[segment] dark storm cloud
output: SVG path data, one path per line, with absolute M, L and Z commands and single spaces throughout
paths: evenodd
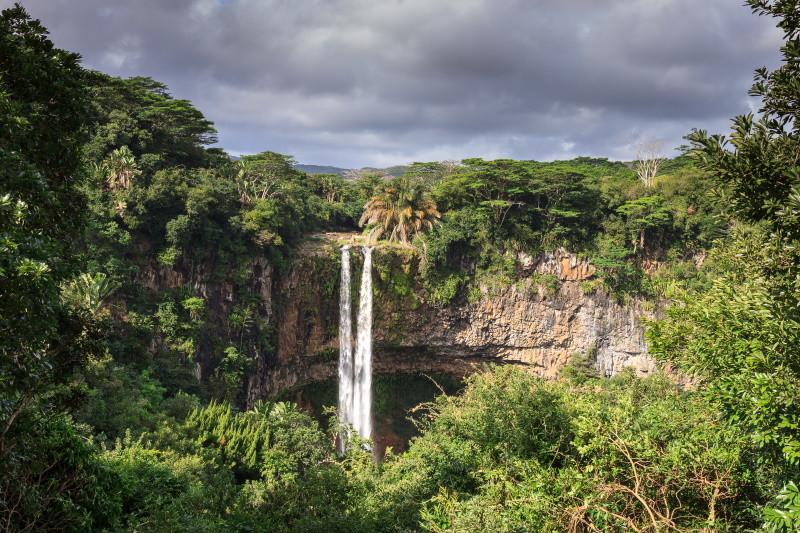
M 728 0 L 458 0 L 169 0 L 28 0 L 23 3 L 33 17 L 41 19 L 58 46 L 82 53 L 85 66 L 120 76 L 148 75 L 169 85 L 173 96 L 190 99 L 219 127 L 221 144 L 232 152 L 254 152 L 267 149 L 293 154 L 303 162 L 358 166 L 475 156 L 547 159 L 586 155 L 631 158 L 628 142 L 638 135 L 668 138 L 674 147 L 693 126 L 724 132 L 732 115 L 749 111 L 747 94 L 754 67 L 777 65 L 780 36 L 770 20 L 752 15 L 748 9 Z

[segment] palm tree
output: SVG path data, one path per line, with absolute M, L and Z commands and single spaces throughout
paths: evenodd
M 83 308 L 93 315 L 98 315 L 102 309 L 106 301 L 120 286 L 114 283 L 103 273 L 98 273 L 93 276 L 87 273 L 83 273 L 77 278 L 62 288 L 62 298 L 66 301 L 75 305 Z
M 374 196 L 364 205 L 365 210 L 359 222 L 359 226 L 376 224 L 369 232 L 367 239 L 368 243 L 373 244 L 385 233 L 389 233 L 388 241 L 409 245 L 415 236 L 419 233 L 431 229 L 441 216 L 436 206 L 419 183 L 412 182 L 407 179 L 399 179 L 383 192 Z
M 126 145 L 111 152 L 97 168 L 103 174 L 110 189 L 115 192 L 126 189 L 130 186 L 132 178 L 141 174 L 136 162 L 133 154 Z

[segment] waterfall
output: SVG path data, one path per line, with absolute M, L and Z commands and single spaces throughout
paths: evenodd
M 355 428 L 363 438 L 371 438 L 372 427 L 371 410 L 372 354 L 372 252 L 373 248 L 369 247 L 362 248 L 364 259 L 361 281 L 359 306 L 358 313 L 356 346 L 354 360 L 354 396 L 353 400 L 354 412 L 353 416 Z
M 351 424 L 362 438 L 371 439 L 372 425 L 371 407 L 372 357 L 372 247 L 361 248 L 364 258 L 361 279 L 358 312 L 356 324 L 356 343 L 353 351 L 351 296 L 350 292 L 351 276 L 349 246 L 344 246 L 342 250 L 342 265 L 340 295 L 340 328 L 339 387 L 339 408 L 341 420 L 344 424 Z M 343 438 L 340 450 L 344 447 Z
M 348 424 L 353 423 L 352 415 L 353 397 L 353 357 L 352 334 L 351 276 L 350 255 L 350 247 L 345 245 L 342 249 L 340 287 L 340 303 L 339 307 L 340 315 L 339 340 L 340 349 L 338 373 L 339 379 L 339 391 L 338 408 L 342 424 Z M 341 439 L 340 450 L 343 451 L 344 439 Z

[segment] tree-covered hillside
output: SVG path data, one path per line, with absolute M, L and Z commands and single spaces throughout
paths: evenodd
M 736 117 L 731 138 L 694 131 L 686 154 L 663 163 L 652 182 L 639 178 L 635 165 L 588 157 L 552 162 L 480 159 L 412 163 L 389 175 L 364 171 L 349 181 L 336 173 L 310 174 L 297 169 L 293 157 L 266 150 L 234 160 L 217 147 L 215 126 L 188 101 L 173 97 L 165 85 L 146 77 L 122 79 L 82 69 L 79 56 L 54 47 L 42 26 L 18 5 L 0 14 L 0 372 L 0 531 L 650 531 L 790 531 L 800 529 L 798 381 L 800 190 L 797 66 L 800 53 L 798 2 L 748 0 L 755 13 L 774 16 L 785 33 L 784 66 L 773 72 L 758 70 L 752 94 L 762 99 L 762 118 Z M 437 307 L 464 303 L 483 285 L 515 283 L 526 259 L 560 247 L 589 258 L 598 270 L 582 289 L 667 307 L 666 317 L 650 325 L 651 352 L 663 364 L 695 377 L 687 390 L 660 372 L 643 379 L 628 372 L 599 380 L 585 354 L 576 354 L 558 381 L 545 382 L 523 368 L 478 368 L 458 395 L 443 395 L 416 408 L 419 433 L 405 453 L 374 462 L 367 443 L 353 435 L 342 453 L 333 444 L 341 429 L 333 412 L 324 425 L 289 401 L 245 401 L 243 390 L 256 365 L 273 358 L 278 340 L 271 318 L 283 309 L 249 284 L 248 266 L 257 263 L 289 281 L 293 256 L 322 232 L 348 232 L 419 254 L 425 299 Z M 201 275 L 227 287 L 229 299 L 213 305 L 198 283 Z M 335 293 L 335 276 L 320 274 L 319 290 Z M 174 273 L 171 284 L 153 283 L 145 273 Z

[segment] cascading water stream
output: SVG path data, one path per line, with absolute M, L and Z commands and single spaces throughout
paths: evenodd
M 361 280 L 356 342 L 354 360 L 354 397 L 353 401 L 354 409 L 354 426 L 362 438 L 371 439 L 372 427 L 371 407 L 372 357 L 372 252 L 373 248 L 369 247 L 362 248 L 364 260 Z
M 342 249 L 342 265 L 340 295 L 340 322 L 339 393 L 339 410 L 342 423 L 352 425 L 362 438 L 371 439 L 372 427 L 371 405 L 372 357 L 372 276 L 371 269 L 373 247 L 361 247 L 364 260 L 362 271 L 356 327 L 356 336 L 355 351 L 353 347 L 352 324 L 350 249 L 348 245 Z M 343 451 L 345 438 L 340 438 L 340 450 Z
M 339 383 L 338 409 L 341 420 L 344 425 L 353 423 L 351 415 L 353 403 L 353 356 L 352 333 L 352 321 L 350 247 L 345 245 L 342 249 L 340 287 L 340 302 L 339 306 L 340 316 L 339 338 L 340 350 L 338 371 Z M 340 440 L 340 452 L 344 447 L 344 435 Z

